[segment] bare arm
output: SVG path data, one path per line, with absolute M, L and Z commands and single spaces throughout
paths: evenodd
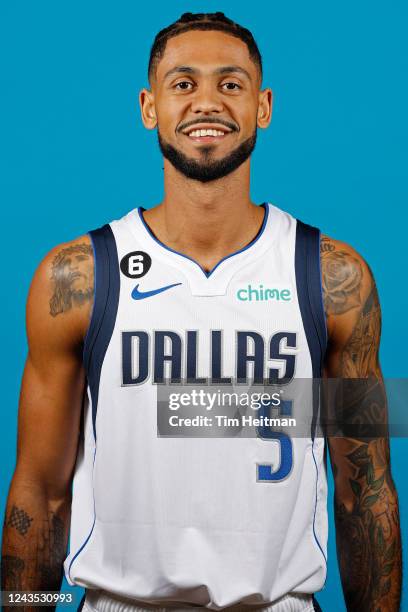
M 93 255 L 88 236 L 53 249 L 39 266 L 32 283 L 27 304 L 27 331 L 29 350 L 24 372 L 20 397 L 18 422 L 17 461 L 8 496 L 3 531 L 1 568 L 1 585 L 3 590 L 60 590 L 62 578 L 62 565 L 66 555 L 71 504 L 71 485 L 77 450 L 85 378 L 82 363 L 82 346 L 89 320 L 93 297 Z
M 355 612 L 395 612 L 399 610 L 401 587 L 401 545 L 397 494 L 391 474 L 388 432 L 373 433 L 372 426 L 387 422 L 387 403 L 378 355 L 381 329 L 381 312 L 375 283 L 370 270 L 362 258 L 346 244 L 324 237 L 321 242 L 323 287 L 329 334 L 329 344 L 326 359 L 325 375 L 331 378 L 354 379 L 342 384 L 343 396 L 334 408 L 340 428 L 354 428 L 354 433 L 328 438 L 329 447 L 335 482 L 335 497 L 334 502 L 337 548 L 341 577 L 347 610 Z

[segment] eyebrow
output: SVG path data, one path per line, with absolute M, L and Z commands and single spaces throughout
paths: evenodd
M 220 75 L 233 73 L 237 73 L 245 75 L 249 80 L 252 80 L 250 75 L 248 71 L 243 68 L 239 66 L 232 65 L 230 66 L 225 66 L 218 68 L 214 71 L 214 74 L 218 74 Z M 200 70 L 189 66 L 178 66 L 171 69 L 165 73 L 164 78 L 165 79 L 174 74 L 200 74 Z
M 230 65 L 232 66 L 228 66 L 222 67 L 220 68 L 215 71 L 217 74 L 238 73 L 245 75 L 251 81 L 251 77 L 248 71 L 243 68 L 239 66 Z

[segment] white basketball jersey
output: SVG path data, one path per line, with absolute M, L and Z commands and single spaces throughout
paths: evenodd
M 83 428 L 74 477 L 69 555 L 63 563 L 68 584 L 107 591 L 141 602 L 163 605 L 167 602 L 183 602 L 216 610 L 236 604 L 250 605 L 273 602 L 290 593 L 311 593 L 321 590 L 325 582 L 327 527 L 326 502 L 327 491 L 324 440 L 314 435 L 318 406 L 317 394 L 306 392 L 298 406 L 281 401 L 282 414 L 310 420 L 310 434 L 295 437 L 263 424 L 253 426 L 256 435 L 248 437 L 238 425 L 235 434 L 228 433 L 226 421 L 220 420 L 218 429 L 197 421 L 197 426 L 181 420 L 189 413 L 215 419 L 208 394 L 203 406 L 193 406 L 192 389 L 211 388 L 218 403 L 224 390 L 244 392 L 252 382 L 277 384 L 283 394 L 289 380 L 319 378 L 326 344 L 326 328 L 321 293 L 319 232 L 272 205 L 266 203 L 263 226 L 254 240 L 246 247 L 220 261 L 209 274 L 188 257 L 169 248 L 156 239 L 144 220 L 142 207 L 91 233 L 95 258 L 95 301 L 84 351 L 88 385 L 83 415 Z M 173 388 L 178 393 L 179 409 L 165 404 Z M 188 400 L 181 400 L 180 387 Z

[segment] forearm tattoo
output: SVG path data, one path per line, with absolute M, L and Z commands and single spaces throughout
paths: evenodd
M 94 282 L 93 259 L 93 249 L 89 244 L 84 243 L 65 248 L 58 252 L 53 261 L 51 278 L 53 287 L 53 294 L 50 300 L 50 314 L 54 317 L 71 309 L 76 306 L 81 306 L 87 302 L 91 302 L 93 298 Z
M 22 577 L 25 567 L 24 559 L 11 555 L 3 555 L 1 561 L 2 590 L 16 591 L 23 590 L 22 583 Z
M 381 327 L 381 314 L 377 291 L 371 275 L 370 279 L 371 291 L 363 304 L 362 294 L 363 269 L 358 259 L 327 238 L 322 238 L 321 245 L 322 280 L 326 313 L 328 317 L 335 317 L 355 309 L 355 324 L 348 339 L 335 354 L 331 364 L 331 375 L 340 380 L 342 392 L 336 397 L 332 408 L 339 426 L 340 436 L 329 440 L 336 488 L 335 497 L 335 514 L 337 549 L 346 604 L 349 611 L 368 612 L 396 612 L 399 608 L 401 592 L 401 547 L 397 493 L 391 476 L 388 434 L 377 427 L 387 423 L 387 401 L 378 358 Z
M 5 522 L 5 526 L 15 528 L 21 535 L 25 536 L 30 528 L 31 523 L 33 519 L 23 510 L 13 505 L 8 518 Z
M 13 505 L 4 520 L 3 540 L 1 564 L 1 590 L 60 590 L 63 573 L 63 563 L 65 558 L 68 538 L 68 517 L 63 518 L 54 512 L 49 511 L 45 517 L 35 519 L 31 518 L 26 510 Z
M 401 583 L 401 546 L 399 530 L 399 514 L 397 497 L 389 469 L 388 446 L 384 439 L 378 439 L 367 444 L 356 441 L 350 442 L 351 451 L 346 455 L 347 468 L 334 467 L 339 479 L 339 472 L 350 471 L 349 484 L 352 494 L 352 503 L 350 508 L 337 494 L 334 502 L 337 548 L 345 598 L 348 610 L 366 612 L 389 612 L 399 610 Z

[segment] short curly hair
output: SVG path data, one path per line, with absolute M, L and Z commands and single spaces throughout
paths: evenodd
M 148 68 L 148 77 L 150 82 L 155 74 L 157 66 L 163 56 L 166 47 L 167 41 L 171 38 L 188 31 L 195 30 L 216 30 L 225 32 L 240 39 L 247 45 L 250 56 L 258 68 L 262 78 L 262 58 L 257 44 L 251 32 L 246 28 L 236 23 L 227 17 L 222 12 L 208 13 L 192 13 L 188 12 L 183 14 L 179 19 L 159 32 L 155 38 L 150 53 Z

